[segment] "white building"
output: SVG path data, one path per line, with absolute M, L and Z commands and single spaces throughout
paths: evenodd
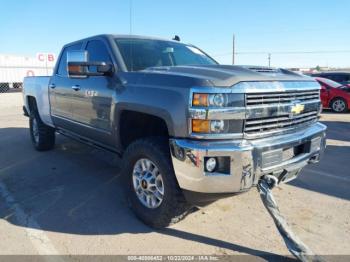
M 27 76 L 46 76 L 51 75 L 56 62 L 56 56 L 53 54 L 43 53 L 39 53 L 34 57 L 30 57 L 4 54 L 0 54 L 0 86 L 3 90 L 14 87 L 15 88 L 21 87 L 23 82 L 23 78 Z

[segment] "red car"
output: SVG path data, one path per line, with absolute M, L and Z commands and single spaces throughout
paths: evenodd
M 322 106 L 325 108 L 331 108 L 334 112 L 343 113 L 348 111 L 350 103 L 350 87 L 346 86 L 343 85 L 329 79 L 319 77 L 315 77 L 315 80 L 317 80 L 321 86 L 321 94 Z

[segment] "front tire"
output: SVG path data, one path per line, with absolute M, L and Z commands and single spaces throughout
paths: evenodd
M 336 98 L 332 100 L 330 106 L 333 111 L 339 113 L 344 113 L 348 111 L 348 106 L 346 101 L 342 98 Z
M 34 146 L 37 151 L 45 151 L 50 150 L 54 148 L 55 142 L 55 129 L 51 127 L 44 124 L 40 118 L 38 111 L 35 109 L 31 110 L 30 119 L 29 117 L 30 133 L 31 139 Z
M 135 141 L 128 147 L 125 153 L 124 158 L 125 167 L 123 172 L 124 180 L 127 191 L 127 196 L 132 209 L 138 218 L 146 224 L 155 228 L 164 228 L 183 219 L 188 213 L 191 207 L 186 201 L 177 182 L 170 157 L 170 151 L 167 139 L 155 138 L 147 138 Z

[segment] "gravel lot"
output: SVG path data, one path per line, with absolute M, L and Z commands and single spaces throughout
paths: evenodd
M 221 200 L 197 212 L 191 214 L 183 221 L 165 230 L 155 231 L 139 222 L 128 208 L 120 188 L 118 166 L 123 165 L 113 155 L 75 142 L 59 135 L 55 150 L 43 153 L 36 152 L 31 145 L 28 129 L 28 119 L 22 115 L 22 98 L 20 93 L 0 94 L 0 254 L 79 254 L 168 255 L 201 254 L 210 255 L 240 254 L 258 257 L 269 255 L 290 255 L 287 250 L 269 215 L 263 206 L 256 190 L 234 197 Z M 329 128 L 326 154 L 321 163 L 306 168 L 298 179 L 289 184 L 274 189 L 274 193 L 282 211 L 297 234 L 315 253 L 323 255 L 350 255 L 350 114 L 335 114 L 326 111 L 321 119 Z

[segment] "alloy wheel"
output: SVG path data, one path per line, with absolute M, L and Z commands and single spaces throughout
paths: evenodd
M 135 164 L 133 169 L 133 173 L 132 177 L 134 190 L 139 200 L 145 207 L 149 208 L 154 209 L 160 206 L 163 200 L 164 194 L 164 185 L 163 181 L 162 176 L 157 166 L 150 160 L 146 158 L 143 158 L 138 160 Z

